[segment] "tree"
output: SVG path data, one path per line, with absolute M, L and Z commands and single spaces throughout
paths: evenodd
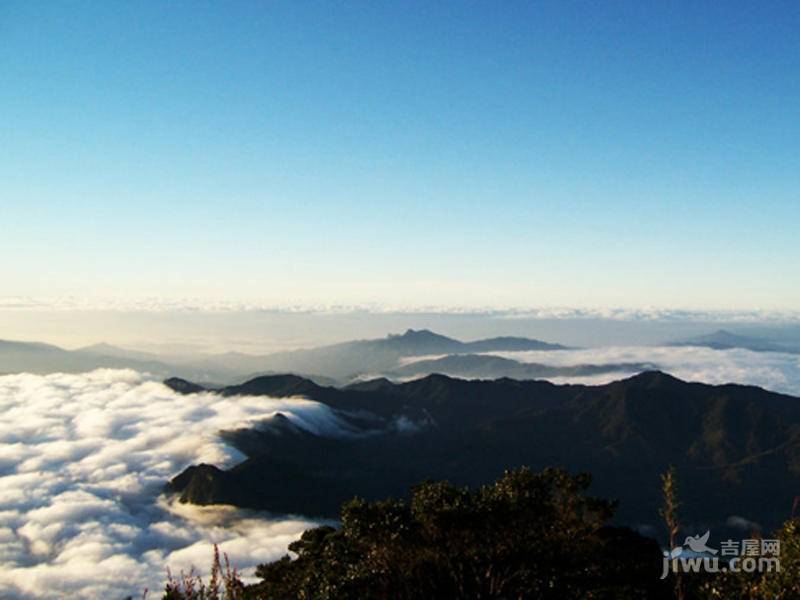
M 735 598 L 743 600 L 793 600 L 800 597 L 800 518 L 791 518 L 772 536 L 779 541 L 779 552 L 774 555 L 780 562 L 780 569 L 767 570 L 766 568 L 750 573 L 741 571 L 721 573 L 703 585 L 699 594 L 701 598 L 712 600 Z
M 667 528 L 669 537 L 669 549 L 675 548 L 676 537 L 680 529 L 678 513 L 678 509 L 680 505 L 677 495 L 677 480 L 675 466 L 670 466 L 668 470 L 661 475 L 663 503 L 659 513 L 663 518 Z
M 410 502 L 392 499 L 370 503 L 357 499 L 343 505 L 340 528 L 321 527 L 307 531 L 289 548 L 298 558 L 286 557 L 256 569 L 260 582 L 246 589 L 247 598 L 312 598 L 316 599 L 387 598 L 411 599 L 437 597 L 466 598 L 630 598 L 668 598 L 668 590 L 658 578 L 661 554 L 657 544 L 627 529 L 606 526 L 616 507 L 613 502 L 583 495 L 590 483 L 589 475 L 571 475 L 555 468 L 536 473 L 524 468 L 506 473 L 494 483 L 471 491 L 445 482 L 426 482 L 413 488 Z
M 668 533 L 669 545 L 669 550 L 672 551 L 676 546 L 676 537 L 680 530 L 680 523 L 678 513 L 680 504 L 678 500 L 676 471 L 674 466 L 670 466 L 668 470 L 661 475 L 663 503 L 659 513 L 664 520 Z M 685 597 L 685 589 L 682 574 L 678 572 L 674 574 L 674 595 L 677 600 L 683 600 Z

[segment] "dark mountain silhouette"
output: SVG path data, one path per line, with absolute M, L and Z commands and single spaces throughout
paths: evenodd
M 339 381 L 333 378 L 314 374 L 304 373 L 290 373 L 288 374 L 297 376 L 313 382 L 321 386 L 335 386 L 339 385 Z M 285 376 L 287 373 L 276 372 L 272 371 L 259 371 L 261 372 L 249 373 L 248 375 L 235 378 L 234 384 L 239 385 L 258 378 L 266 376 Z
M 221 389 L 220 393 L 227 396 L 244 395 L 265 395 L 277 397 L 302 396 L 313 398 L 323 396 L 327 388 L 321 386 L 310 380 L 297 375 L 289 374 L 285 375 L 271 375 L 261 376 L 239 385 L 231 386 Z
M 207 388 L 189 381 L 177 377 L 173 377 L 164 381 L 163 383 L 175 391 L 184 394 L 189 394 L 202 392 L 207 390 Z
M 297 377 L 264 377 L 220 391 L 226 395 L 248 394 L 280 396 L 299 394 L 329 405 L 360 434 L 343 438 L 314 436 L 299 430 L 260 428 L 226 433 L 224 437 L 249 457 L 231 470 L 186 471 L 169 485 L 185 502 L 227 503 L 256 508 L 326 516 L 334 515 L 340 502 L 356 495 L 370 499 L 403 494 L 409 485 L 429 477 L 473 486 L 490 481 L 506 468 L 527 465 L 537 469 L 553 465 L 594 474 L 593 493 L 620 500 L 619 522 L 640 526 L 658 523 L 659 475 L 672 464 L 678 469 L 685 524 L 724 529 L 729 518 L 737 515 L 771 529 L 789 517 L 794 496 L 800 495 L 800 399 L 749 386 L 688 383 L 654 370 L 603 386 L 557 385 L 542 381 L 468 381 L 435 375 L 396 385 L 385 379 L 355 384 L 341 389 L 317 385 Z M 186 385 L 169 383 L 174 390 Z
M 706 347 L 718 350 L 722 350 L 738 348 L 746 349 L 756 352 L 777 352 L 800 353 L 797 349 L 792 347 L 773 342 L 762 338 L 739 335 L 725 330 L 719 330 L 710 334 L 699 336 L 676 342 L 669 344 L 675 346 L 693 346 Z

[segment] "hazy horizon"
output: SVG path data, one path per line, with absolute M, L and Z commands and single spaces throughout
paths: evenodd
M 280 309 L 208 308 L 147 310 L 143 309 L 53 308 L 41 305 L 37 308 L 0 308 L 0 339 L 50 343 L 70 350 L 101 343 L 168 356 L 232 352 L 256 354 L 313 347 L 358 339 L 379 338 L 413 329 L 427 329 L 466 341 L 497 336 L 524 336 L 572 346 L 593 347 L 613 345 L 650 345 L 666 343 L 723 330 L 800 344 L 800 313 L 761 311 L 692 311 L 552 308 L 484 311 L 399 310 L 340 307 L 336 309 L 311 308 Z

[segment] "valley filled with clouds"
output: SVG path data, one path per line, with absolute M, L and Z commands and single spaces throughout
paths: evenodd
M 100 370 L 84 374 L 11 375 L 0 378 L 0 596 L 26 598 L 121 598 L 128 594 L 140 597 L 145 586 L 157 597 L 164 584 L 167 566 L 176 574 L 194 565 L 204 571 L 210 561 L 213 542 L 249 575 L 254 565 L 284 555 L 287 545 L 313 524 L 306 518 L 255 513 L 222 506 L 210 508 L 181 505 L 160 495 L 163 484 L 191 463 L 207 462 L 228 467 L 241 459 L 241 454 L 220 442 L 219 430 L 258 425 L 258 421 L 280 412 L 305 431 L 321 435 L 339 435 L 338 421 L 327 406 L 306 400 L 236 397 L 227 399 L 210 392 L 183 396 L 132 370 Z
M 0 595 L 25 598 L 67 598 L 139 596 L 145 587 L 160 594 L 168 566 L 175 573 L 195 567 L 205 570 L 215 542 L 247 576 L 255 565 L 280 557 L 291 542 L 315 522 L 304 516 L 271 515 L 224 506 L 204 507 L 181 504 L 161 493 L 165 483 L 191 464 L 208 463 L 225 468 L 241 462 L 243 455 L 223 442 L 218 432 L 246 427 L 254 428 L 280 412 L 300 429 L 321 437 L 349 437 L 353 431 L 327 405 L 299 398 L 225 397 L 215 392 L 181 395 L 147 375 L 131 370 L 100 369 L 85 374 L 21 374 L 0 376 Z M 746 384 L 800 396 L 800 354 L 757 352 L 738 348 L 722 350 L 690 346 L 622 346 L 596 348 L 489 353 L 524 364 L 546 365 L 558 368 L 585 365 L 651 365 L 687 381 Z M 557 383 L 602 384 L 634 374 L 623 369 L 594 374 L 541 377 Z M 414 356 L 400 361 L 406 365 L 432 356 Z

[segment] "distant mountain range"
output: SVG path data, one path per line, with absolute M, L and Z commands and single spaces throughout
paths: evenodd
M 470 342 L 464 342 L 426 330 L 409 329 L 403 335 L 390 335 L 383 339 L 359 340 L 309 349 L 278 353 L 252 358 L 248 364 L 259 365 L 258 369 L 276 372 L 311 373 L 345 381 L 364 374 L 382 374 L 396 369 L 402 358 L 416 356 L 538 350 L 564 350 L 566 346 L 520 337 L 498 337 Z M 241 356 L 233 358 L 241 365 Z
M 177 364 L 169 364 L 157 359 L 154 355 L 126 350 L 103 344 L 72 350 L 66 350 L 56 346 L 34 342 L 0 341 L 0 374 L 23 372 L 42 374 L 61 372 L 75 373 L 88 371 L 100 368 L 127 368 L 163 377 L 174 374 L 204 382 L 220 381 L 224 382 L 232 380 L 232 373 L 224 369 L 216 368 L 212 365 L 200 366 Z
M 541 381 L 468 381 L 435 375 L 400 384 L 380 379 L 338 388 L 322 386 L 298 376 L 268 376 L 218 390 L 225 395 L 303 396 L 329 405 L 349 427 L 347 436 L 340 438 L 314 436 L 298 428 L 279 416 L 255 428 L 222 434 L 249 458 L 226 472 L 212 465 L 196 465 L 177 476 L 168 487 L 185 501 L 201 504 L 221 503 L 311 515 L 333 516 L 340 502 L 356 494 L 370 499 L 404 494 L 408 486 L 427 477 L 474 485 L 490 481 L 506 468 L 522 465 L 538 468 L 557 465 L 594 474 L 593 493 L 620 500 L 619 522 L 644 527 L 658 523 L 659 475 L 671 465 L 677 467 L 684 523 L 688 526 L 712 528 L 716 535 L 741 523 L 756 522 L 769 531 L 790 516 L 794 497 L 800 495 L 800 399 L 747 386 L 688 383 L 655 370 L 602 386 L 556 385 Z M 174 378 L 164 382 L 177 391 L 192 392 L 201 388 Z
M 402 358 L 416 356 L 497 351 L 541 350 L 561 350 L 564 346 L 521 337 L 500 337 L 470 342 L 464 342 L 425 330 L 410 330 L 401 335 L 393 335 L 380 339 L 351 341 L 322 347 L 261 355 L 250 355 L 236 352 L 199 356 L 192 359 L 178 359 L 120 348 L 107 344 L 99 344 L 74 350 L 67 350 L 47 344 L 23 342 L 0 341 L 0 373 L 27 372 L 39 373 L 60 372 L 77 372 L 106 367 L 115 368 L 131 368 L 163 377 L 174 375 L 203 382 L 233 383 L 262 374 L 289 373 L 301 374 L 320 383 L 330 384 L 349 381 L 361 375 L 388 372 L 397 368 Z
M 719 330 L 712 333 L 670 343 L 673 346 L 690 346 L 705 347 L 720 350 L 739 348 L 750 350 L 756 352 L 767 352 L 800 353 L 800 349 L 796 347 L 771 341 L 763 338 L 740 335 L 724 330 Z
M 158 377 L 177 376 L 206 384 L 230 385 L 262 375 L 291 373 L 301 375 L 323 385 L 343 385 L 362 379 L 380 376 L 401 380 L 439 373 L 457 377 L 491 379 L 505 377 L 520 379 L 588 376 L 612 373 L 623 375 L 658 368 L 657 364 L 642 362 L 556 366 L 543 363 L 527 363 L 490 353 L 533 351 L 555 352 L 570 349 L 559 344 L 521 337 L 499 337 L 465 342 L 430 331 L 409 329 L 404 333 L 377 339 L 357 340 L 314 348 L 257 355 L 234 352 L 180 358 L 126 349 L 103 343 L 68 351 L 53 345 L 31 342 L 0 341 L 0 373 L 28 372 L 39 373 L 64 372 L 81 372 L 98 368 L 128 368 L 151 373 Z M 744 336 L 721 330 L 711 334 L 674 342 L 672 346 L 699 346 L 722 350 L 739 347 L 760 352 L 800 352 L 797 348 L 760 338 Z
M 599 365 L 591 364 L 584 364 L 573 366 L 555 366 L 537 363 L 524 363 L 511 359 L 488 354 L 453 354 L 438 358 L 414 361 L 385 374 L 394 379 L 412 379 L 435 373 L 469 379 L 495 379 L 504 377 L 523 380 L 528 379 L 564 377 L 582 377 L 612 373 L 631 374 L 655 368 L 654 363 L 612 363 Z

